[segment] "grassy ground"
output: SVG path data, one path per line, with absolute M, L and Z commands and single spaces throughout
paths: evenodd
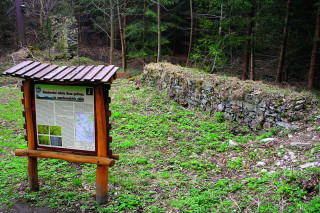
M 320 207 L 319 186 L 319 167 L 299 169 L 301 163 L 316 161 L 320 154 L 320 146 L 314 142 L 309 148 L 297 149 L 293 151 L 301 156 L 297 162 L 290 162 L 281 167 L 274 167 L 275 162 L 283 157 L 292 148 L 282 144 L 279 135 L 276 141 L 268 144 L 260 141 L 253 134 L 235 135 L 231 131 L 236 124 L 224 120 L 220 113 L 213 116 L 195 109 L 185 109 L 150 87 L 140 86 L 125 80 L 118 80 L 113 83 L 111 93 L 112 129 L 111 134 L 113 138 L 112 148 L 114 153 L 120 153 L 120 159 L 109 171 L 109 203 L 104 205 L 98 205 L 95 201 L 95 165 L 71 163 L 62 160 L 38 159 L 40 187 L 39 192 L 29 192 L 27 181 L 27 159 L 23 157 L 15 157 L 14 149 L 27 147 L 24 137 L 21 98 L 22 94 L 14 87 L 0 88 L 0 197 L 0 212 L 4 211 L 13 212 L 20 208 L 33 211 L 42 208 L 46 211 L 59 212 L 88 212 L 92 211 L 111 212 L 319 212 Z M 279 131 L 270 131 L 258 138 L 271 137 Z M 229 146 L 230 140 L 238 146 Z

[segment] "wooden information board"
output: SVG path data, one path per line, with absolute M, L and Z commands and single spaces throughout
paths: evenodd
M 108 66 L 99 66 L 59 67 L 55 65 L 43 64 L 31 61 L 25 61 L 5 71 L 3 74 L 22 78 L 24 79 L 22 90 L 24 97 L 22 101 L 25 110 L 23 114 L 26 120 L 25 126 L 27 134 L 26 139 L 28 142 L 28 149 L 24 150 L 19 149 L 14 152 L 18 156 L 28 156 L 28 180 L 30 189 L 35 190 L 39 189 L 37 161 L 38 157 L 46 158 L 61 159 L 73 162 L 97 164 L 96 185 L 96 200 L 100 203 L 104 203 L 107 201 L 108 189 L 108 169 L 115 164 L 115 160 L 119 159 L 119 155 L 113 154 L 109 146 L 112 140 L 108 133 L 111 128 L 109 121 L 111 114 L 109 110 L 110 99 L 108 96 L 111 82 L 116 78 L 116 72 L 119 68 L 112 65 Z
M 90 86 L 71 86 L 44 84 L 34 84 L 35 103 L 37 147 L 46 148 L 61 149 L 94 152 L 96 151 L 95 135 L 95 125 L 94 94 L 94 87 Z

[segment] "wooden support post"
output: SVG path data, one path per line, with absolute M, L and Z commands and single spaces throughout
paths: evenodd
M 24 95 L 24 100 L 25 104 L 24 104 L 27 129 L 28 149 L 31 150 L 35 150 L 36 148 L 34 126 L 33 118 L 32 113 L 32 92 L 31 94 L 33 84 L 32 84 L 30 80 L 25 80 L 23 89 Z M 38 190 L 39 188 L 38 172 L 37 163 L 37 158 L 35 157 L 28 157 L 28 178 L 29 186 L 31 190 Z
M 103 84 L 100 83 L 95 85 L 95 104 L 96 120 L 97 128 L 96 126 L 97 136 L 97 156 L 100 157 L 107 157 L 107 142 L 106 121 L 106 117 L 104 101 Z M 106 203 L 108 198 L 108 166 L 98 165 L 97 164 L 96 185 L 96 200 L 97 200 L 99 204 Z

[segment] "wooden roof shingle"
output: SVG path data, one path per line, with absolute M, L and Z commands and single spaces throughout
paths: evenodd
M 25 61 L 3 72 L 4 75 L 6 75 L 39 81 L 51 81 L 49 82 L 61 81 L 66 83 L 71 82 L 75 83 L 79 82 L 90 82 L 91 84 L 96 83 L 105 83 L 112 82 L 112 80 L 116 79 L 116 73 L 119 68 L 112 65 L 106 66 L 102 65 L 96 66 L 92 65 L 86 66 L 81 66 L 77 67 L 73 66 L 69 67 L 65 66 L 60 67 L 56 65 L 51 65 L 49 64 L 31 61 Z

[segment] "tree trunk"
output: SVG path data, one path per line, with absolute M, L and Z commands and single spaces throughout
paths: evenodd
M 249 57 L 250 45 L 250 39 L 246 39 L 245 43 L 244 52 L 244 60 L 243 71 L 242 80 L 246 80 L 248 76 Z M 251 38 L 252 31 L 253 27 L 253 23 L 252 19 L 253 15 L 253 5 L 251 8 L 251 11 L 247 13 L 247 36 Z
M 23 13 L 21 9 L 21 5 L 23 5 L 23 1 L 21 0 L 15 0 L 15 4 L 16 20 L 16 28 L 17 32 L 18 40 L 21 44 L 23 46 L 27 45 L 26 44 L 25 29 L 25 22 Z
M 78 17 L 78 35 L 79 45 L 78 43 L 79 48 L 80 50 L 82 46 L 82 42 L 81 27 L 81 6 L 79 2 Z
M 40 29 L 43 29 L 43 0 L 40 0 L 40 4 L 39 19 Z
M 120 9 L 119 0 L 117 0 L 117 8 L 118 16 L 119 24 L 120 38 L 121 44 L 122 60 L 122 69 L 125 73 L 126 70 L 125 65 L 125 49 L 124 45 L 123 30 L 121 21 L 122 19 L 121 20 Z
M 251 46 L 252 44 L 251 48 L 252 46 L 251 50 L 250 65 L 251 65 L 250 68 L 250 80 L 254 81 L 255 80 L 254 69 L 254 64 L 255 66 L 254 59 L 254 47 L 253 47 L 254 45 L 252 41 Z
M 255 79 L 255 65 L 254 61 L 255 45 L 254 33 L 253 26 L 254 28 L 254 23 L 252 20 L 251 40 L 250 38 L 251 51 L 250 64 L 251 65 L 250 68 L 250 80 L 254 81 Z M 253 16 L 255 16 L 254 11 L 252 11 Z
M 145 43 L 145 31 L 146 27 L 145 22 L 145 16 L 146 4 L 146 0 L 144 0 L 144 4 L 143 17 L 143 36 L 142 40 L 143 38 L 143 43 Z M 144 68 L 145 62 L 145 57 L 143 57 L 143 61 L 142 68 Z
M 291 4 L 291 0 L 288 0 L 287 4 L 287 8 L 285 20 L 285 25 L 284 30 L 283 39 L 281 47 L 280 57 L 279 61 L 277 74 L 276 78 L 276 82 L 279 83 L 282 81 L 282 74 L 284 62 L 285 55 L 287 43 L 289 31 L 290 15 Z
M 186 66 L 190 65 L 189 64 L 190 57 L 191 53 L 192 44 L 193 30 L 193 2 L 194 1 L 190 0 L 190 16 L 191 20 L 190 25 L 190 34 L 189 47 L 187 59 Z
M 285 68 L 284 69 L 284 82 L 288 82 L 288 76 L 289 68 L 289 64 L 286 64 Z
M 313 88 L 314 90 L 314 83 L 316 64 L 316 59 L 318 47 L 318 42 L 320 34 L 320 3 L 318 6 L 317 16 L 315 33 L 314 37 L 312 53 L 310 67 L 308 81 L 308 89 L 312 90 Z
M 124 10 L 123 27 L 123 34 L 124 50 L 124 71 L 126 71 L 127 67 L 127 45 L 126 47 L 127 42 L 126 35 L 127 19 L 127 0 L 124 0 Z
M 110 28 L 111 26 L 110 35 L 110 64 L 112 65 L 114 62 L 114 36 L 115 32 L 114 19 L 113 0 L 110 0 Z
M 222 23 L 223 9 L 223 5 L 221 4 L 220 18 L 219 23 L 220 21 L 219 26 L 219 32 L 218 30 L 219 35 L 221 35 L 222 29 Z M 215 72 L 214 71 L 216 67 L 217 54 L 215 54 L 213 65 L 211 71 L 211 72 Z
M 161 25 L 160 20 L 161 22 L 160 15 L 161 15 L 160 12 L 160 0 L 158 0 L 157 3 L 157 7 L 158 23 L 158 50 L 157 59 L 157 63 L 161 62 L 160 61 L 161 49 L 161 28 L 160 23 Z

